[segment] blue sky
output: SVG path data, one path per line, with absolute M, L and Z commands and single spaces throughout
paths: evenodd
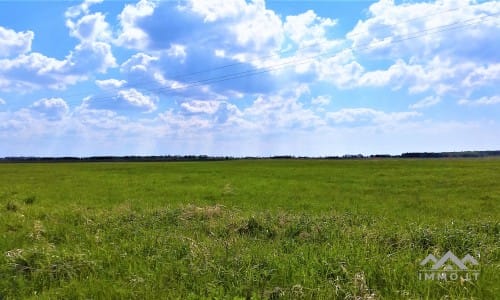
M 399 153 L 417 151 L 500 150 L 500 2 L 496 1 L 266 1 L 262 0 L 160 1 L 87 1 L 0 1 L 0 156 L 54 156 L 198 154 L 243 156 L 284 154 L 316 156 L 351 154 Z

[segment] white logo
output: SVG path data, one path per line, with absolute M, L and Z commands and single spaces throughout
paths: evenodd
M 449 251 L 438 260 L 434 255 L 430 254 L 423 260 L 420 263 L 421 266 L 425 266 L 432 262 L 432 265 L 430 269 L 421 270 L 419 273 L 419 280 L 459 280 L 469 281 L 473 279 L 477 281 L 479 274 L 479 270 L 473 267 L 480 265 L 474 257 L 469 254 L 465 255 L 461 260 L 450 251 Z

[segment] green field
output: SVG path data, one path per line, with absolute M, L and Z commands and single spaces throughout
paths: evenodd
M 382 160 L 246 160 L 210 162 L 126 163 L 46 163 L 0 164 L 0 299 L 337 299 L 500 299 L 500 159 L 459 159 L 415 160 L 387 159 Z M 431 252 L 438 258 L 449 250 L 461 258 L 469 253 L 478 260 L 479 280 L 419 280 L 420 262 Z

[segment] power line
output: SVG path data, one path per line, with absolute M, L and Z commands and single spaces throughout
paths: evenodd
M 252 64 L 258 61 L 275 57 L 278 57 L 283 54 L 294 51 L 298 52 L 323 45 L 320 43 L 316 43 L 314 44 L 305 46 L 295 49 L 291 49 L 268 55 L 263 56 L 259 56 L 247 62 L 240 62 L 240 61 L 215 67 L 197 71 L 173 75 L 168 79 L 174 81 L 179 81 L 182 79 L 193 77 L 197 75 L 217 71 L 231 68 L 237 66 Z M 471 6 L 465 5 L 440 11 L 430 14 L 423 15 L 392 24 L 381 24 L 375 27 L 375 32 L 384 28 L 389 28 L 403 24 L 407 24 L 416 20 L 429 18 L 433 16 L 440 15 L 466 8 Z M 119 87 L 106 89 L 108 93 L 115 93 L 125 88 L 134 88 L 143 89 L 146 87 L 153 85 L 158 85 L 158 83 L 148 79 L 143 81 L 136 82 Z M 69 98 L 88 95 L 88 92 L 81 92 L 68 95 L 61 95 L 65 98 Z M 350 37 L 354 37 L 366 33 L 362 31 L 350 35 Z M 141 76 L 140 78 L 145 78 L 145 76 Z
M 165 87 L 153 89 L 143 89 L 146 91 L 155 93 L 162 92 L 163 95 L 171 94 L 184 89 L 232 80 L 266 73 L 292 66 L 296 66 L 308 63 L 312 60 L 332 54 L 332 52 L 328 52 L 319 54 L 295 60 L 288 61 L 260 68 L 246 71 L 233 73 L 190 82 L 179 87 Z M 431 28 L 417 32 L 412 35 L 385 43 L 383 40 L 377 43 L 380 44 L 389 45 L 429 35 L 447 31 L 455 30 L 478 24 L 480 24 L 484 19 L 498 15 L 498 13 L 491 15 L 469 19 L 464 21 Z M 374 45 L 371 43 L 367 43 L 359 46 L 353 46 L 346 49 L 355 51 L 373 49 L 379 47 L 379 45 Z M 95 97 L 91 99 L 94 101 L 100 101 L 104 100 L 115 99 L 116 95 L 111 96 Z

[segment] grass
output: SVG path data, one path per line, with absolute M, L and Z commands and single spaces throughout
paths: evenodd
M 403 299 L 494 299 L 500 295 L 500 185 L 500 159 L 391 160 L 351 160 L 333 161 L 307 160 L 139 163 L 0 164 L 0 299 L 121 299 L 126 298 L 149 299 Z M 420 261 L 432 252 L 437 258 L 450 250 L 461 258 L 468 253 L 479 259 L 480 275 L 478 280 L 437 281 L 419 280 Z

